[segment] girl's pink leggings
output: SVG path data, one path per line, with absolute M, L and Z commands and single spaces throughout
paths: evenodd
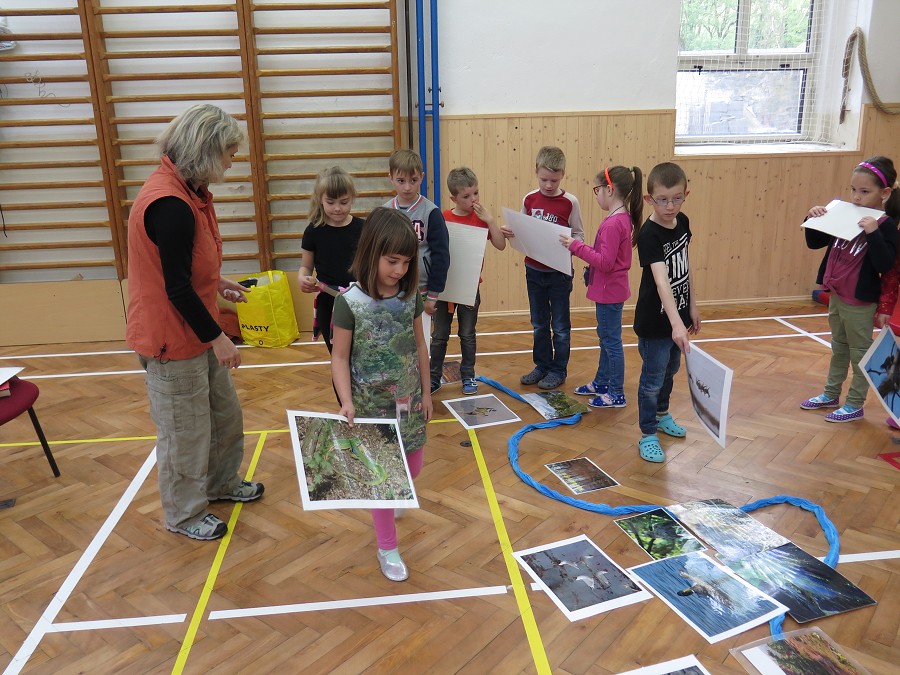
M 378 548 L 382 550 L 389 550 L 397 548 L 397 537 L 395 523 L 394 509 L 374 509 L 372 514 Z M 424 454 L 424 446 L 406 456 L 411 476 L 414 480 L 418 476 L 423 466 Z

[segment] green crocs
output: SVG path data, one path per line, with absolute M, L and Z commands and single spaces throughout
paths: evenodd
M 686 429 L 675 422 L 674 419 L 670 413 L 666 413 L 663 417 L 657 420 L 658 430 L 670 436 L 678 438 L 684 438 L 686 435 Z
M 654 433 L 653 435 L 645 436 L 638 442 L 640 457 L 646 461 L 657 463 L 661 463 L 665 461 L 665 454 L 661 447 L 657 436 Z

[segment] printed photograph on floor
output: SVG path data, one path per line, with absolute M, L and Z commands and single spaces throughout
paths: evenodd
M 710 673 L 699 661 L 695 655 L 690 655 L 662 663 L 643 667 L 620 674 L 622 675 L 710 675 Z
M 470 396 L 442 401 L 455 418 L 467 429 L 474 429 L 520 421 L 520 418 L 493 394 L 478 396 Z
M 757 588 L 787 606 L 791 617 L 800 624 L 840 613 L 876 604 L 871 597 L 835 570 L 791 542 L 780 547 L 768 550 L 749 556 L 724 561 L 736 574 Z
M 786 612 L 786 607 L 738 577 L 730 570 L 714 561 L 703 553 L 693 552 L 687 554 L 648 563 L 630 568 L 629 572 L 642 581 L 677 614 L 711 643 L 726 639 L 767 621 Z
M 585 493 L 618 485 L 617 481 L 607 474 L 589 459 L 583 457 L 551 463 L 544 465 L 576 495 Z
M 652 595 L 644 589 L 585 535 L 572 538 L 512 553 L 536 583 L 542 587 L 557 607 L 573 622 L 620 607 L 650 599 Z
M 547 420 L 569 417 L 577 413 L 586 413 L 590 411 L 589 407 L 559 390 L 543 392 L 535 392 L 523 394 L 523 398 L 540 414 Z
M 460 361 L 445 361 L 442 367 L 442 371 L 441 384 L 460 382 L 462 378 L 460 370 L 461 365 Z
M 720 499 L 709 499 L 668 506 L 666 509 L 710 547 L 715 549 L 724 558 L 733 559 L 791 543 L 787 539 L 736 507 Z
M 873 675 L 819 628 L 813 627 L 785 633 L 781 639 L 767 637 L 730 650 L 731 654 L 744 666 L 748 673 L 763 675 Z
M 615 520 L 615 523 L 639 546 L 652 558 L 657 560 L 690 552 L 705 550 L 704 544 L 694 537 L 669 514 L 664 509 L 660 508 L 645 513 Z
M 352 430 L 343 417 L 331 414 L 288 410 L 288 417 L 303 508 L 307 510 L 358 508 L 418 508 L 418 503 L 396 420 L 356 419 Z

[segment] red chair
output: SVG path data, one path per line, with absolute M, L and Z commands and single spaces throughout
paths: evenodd
M 47 441 L 32 406 L 39 396 L 39 388 L 34 384 L 14 376 L 10 381 L 10 396 L 0 398 L 0 427 L 27 411 L 29 415 L 45 454 L 55 477 L 59 477 L 60 473 Z

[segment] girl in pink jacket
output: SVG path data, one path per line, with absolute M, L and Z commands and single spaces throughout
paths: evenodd
M 588 298 L 596 303 L 597 332 L 601 349 L 598 369 L 592 382 L 575 388 L 575 394 L 590 396 L 589 406 L 603 408 L 620 408 L 626 405 L 624 390 L 624 369 L 625 363 L 622 339 L 622 314 L 624 302 L 630 297 L 628 273 L 632 263 L 632 234 L 641 223 L 643 212 L 642 187 L 642 173 L 638 167 L 613 166 L 605 168 L 596 178 L 597 184 L 593 189 L 598 205 L 609 213 L 600 225 L 593 247 L 565 235 L 560 235 L 560 241 L 573 254 L 590 264 L 585 270 Z

